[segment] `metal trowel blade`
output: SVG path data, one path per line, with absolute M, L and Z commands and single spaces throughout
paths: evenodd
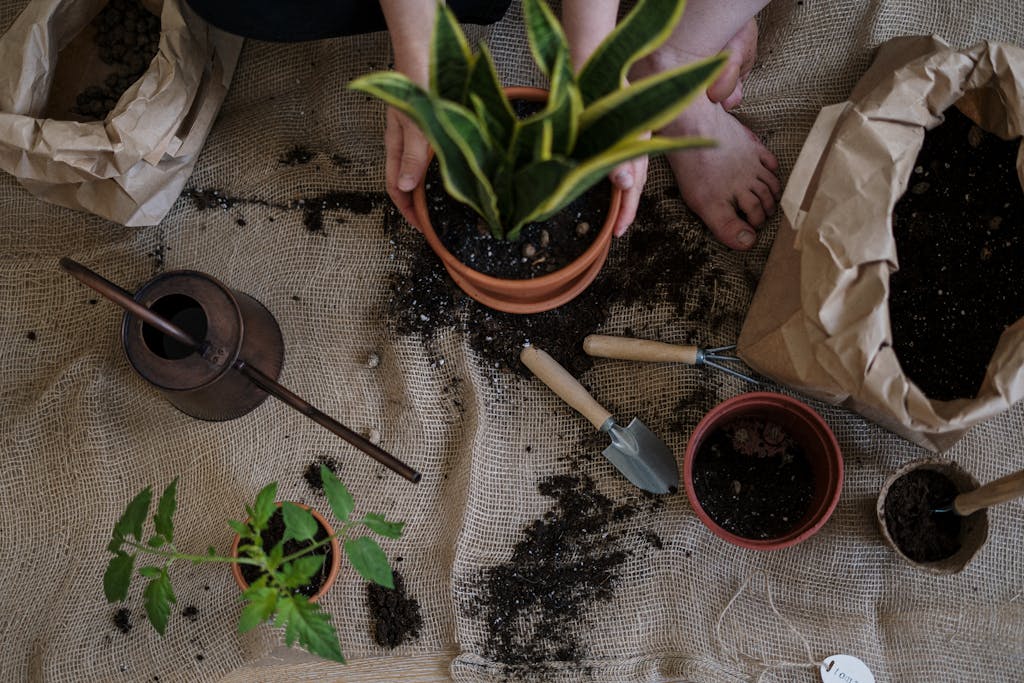
M 635 417 L 625 429 L 610 419 L 604 429 L 612 439 L 612 443 L 603 452 L 604 456 L 632 483 L 642 489 L 656 494 L 675 493 L 678 489 L 679 479 L 677 463 L 673 454 L 666 444 L 639 420 Z

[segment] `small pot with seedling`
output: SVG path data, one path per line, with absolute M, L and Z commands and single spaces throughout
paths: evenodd
M 362 578 L 387 588 L 394 588 L 392 570 L 384 552 L 372 536 L 356 534 L 359 529 L 366 529 L 386 538 L 399 539 L 404 523 L 392 522 L 375 513 L 353 517 L 354 501 L 348 490 L 327 467 L 320 468 L 328 504 L 339 523 L 336 531 L 323 517 L 302 504 L 276 501 L 276 481 L 261 489 L 252 506 L 246 506 L 247 521 L 228 520 L 229 526 L 237 533 L 230 556 L 220 556 L 212 545 L 205 554 L 180 552 L 175 546 L 173 517 L 177 509 L 176 479 L 162 492 L 152 522 L 152 533 L 144 529 L 152 500 L 152 487 L 147 487 L 129 503 L 116 525 L 107 548 L 113 554 L 103 578 L 105 596 L 111 602 L 124 602 L 134 574 L 148 580 L 143 593 L 144 606 L 149 622 L 163 636 L 175 598 L 168 570 L 175 561 L 230 564 L 245 602 L 239 618 L 239 632 L 245 632 L 265 622 L 284 629 L 287 646 L 297 642 L 311 653 L 334 661 L 345 662 L 331 617 L 316 602 L 331 585 L 340 568 L 340 549 Z M 151 562 L 136 568 L 141 558 L 149 556 Z
M 455 282 L 472 298 L 498 310 L 528 314 L 554 308 L 576 297 L 595 278 L 607 256 L 621 196 L 614 190 L 602 227 L 575 219 L 557 220 L 616 166 L 635 157 L 714 144 L 705 138 L 644 137 L 647 132 L 667 124 L 709 85 L 725 61 L 722 54 L 624 85 L 629 66 L 664 42 L 681 16 L 686 1 L 664 2 L 641 0 L 576 73 L 570 60 L 566 38 L 554 14 L 542 0 L 523 0 L 523 10 L 529 43 L 536 63 L 550 83 L 546 94 L 503 88 L 486 44 L 474 55 L 453 14 L 441 4 L 431 43 L 430 86 L 426 91 L 399 73 L 374 73 L 351 82 L 351 87 L 369 93 L 408 115 L 421 128 L 433 148 L 447 196 L 468 207 L 475 218 L 435 231 L 439 215 L 430 211 L 436 203 L 421 186 L 415 193 L 419 227 Z M 524 268 L 509 275 L 506 264 L 466 264 L 470 250 L 460 248 L 481 238 L 494 241 L 489 247 L 472 246 L 472 253 L 502 253 Z M 573 242 L 577 251 L 565 250 L 564 264 L 553 270 L 555 245 Z M 535 101 L 525 109 L 516 109 L 527 99 Z
M 837 440 L 825 421 L 806 404 L 784 395 L 768 392 L 751 392 L 728 399 L 711 410 L 698 424 L 689 440 L 684 459 L 684 479 L 687 496 L 698 517 L 713 533 L 735 545 L 756 550 L 777 550 L 802 542 L 818 531 L 830 517 L 839 499 L 843 480 L 843 462 Z

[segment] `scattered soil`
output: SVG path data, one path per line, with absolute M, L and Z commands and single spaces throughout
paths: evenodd
M 111 0 L 94 19 L 92 24 L 95 30 L 95 41 L 100 59 L 112 69 L 101 84 L 88 86 L 77 96 L 73 112 L 86 119 L 101 120 L 115 107 L 122 94 L 146 71 L 158 51 L 161 28 L 160 19 L 149 11 L 137 0 Z
M 290 166 L 302 165 L 307 164 L 314 158 L 315 154 L 303 146 L 297 145 L 289 149 L 279 157 L 279 163 Z
M 745 538 L 761 540 L 781 537 L 798 525 L 806 513 L 814 493 L 813 476 L 807 457 L 800 445 L 777 423 L 756 419 L 740 419 L 729 423 L 711 433 L 696 454 L 693 465 L 694 489 L 702 508 L 717 524 L 732 533 Z
M 521 680 L 531 674 L 544 674 L 553 662 L 580 662 L 583 656 L 582 645 L 589 610 L 600 602 L 610 600 L 619 584 L 624 563 L 639 550 L 662 547 L 660 538 L 647 532 L 628 533 L 626 523 L 643 509 L 644 501 L 617 503 L 597 490 L 593 480 L 586 476 L 559 475 L 546 478 L 538 484 L 538 492 L 555 502 L 541 518 L 527 524 L 508 561 L 482 571 L 476 593 L 465 606 L 466 613 L 484 625 L 483 655 L 500 664 L 511 680 Z M 650 510 L 663 505 L 658 497 L 646 497 Z
M 946 110 L 944 123 L 927 132 L 906 192 L 894 207 L 893 222 L 900 270 L 891 276 L 889 302 L 894 348 L 904 372 L 930 398 L 943 401 L 976 396 L 999 337 L 1005 328 L 1024 316 L 1024 196 L 1015 168 L 1020 141 L 1005 141 L 981 129 L 955 107 Z
M 373 634 L 375 642 L 382 647 L 393 648 L 419 636 L 423 622 L 418 601 L 407 594 L 404 579 L 398 571 L 393 571 L 394 589 L 389 589 L 374 583 L 366 584 L 367 603 L 373 622 Z
M 315 551 L 324 555 L 324 561 L 320 569 L 312 578 L 310 583 L 297 589 L 297 592 L 310 597 L 320 590 L 326 580 L 330 567 L 333 552 L 330 543 Z M 278 509 L 271 517 L 267 527 L 261 534 L 265 551 L 269 552 L 283 537 L 285 529 L 282 512 Z M 320 525 L 313 541 L 307 541 L 299 542 L 290 538 L 284 545 L 284 555 L 286 556 L 299 551 L 327 537 L 327 531 Z M 261 576 L 260 569 L 252 565 L 241 565 L 241 572 L 246 582 L 250 584 Z
M 886 494 L 884 512 L 887 530 L 897 546 L 905 556 L 916 562 L 933 562 L 953 556 L 960 548 L 961 518 L 952 512 L 934 514 L 933 510 L 949 505 L 959 492 L 954 482 L 940 472 L 928 469 L 915 469 L 894 481 Z
M 303 474 L 303 478 L 314 493 L 324 494 L 323 481 L 320 470 L 322 466 L 326 466 L 332 473 L 337 474 L 338 470 L 338 465 L 337 461 L 334 457 L 323 455 L 309 463 Z
M 128 633 L 132 628 L 132 624 L 130 618 L 131 614 L 129 609 L 125 608 L 120 608 L 113 614 L 112 621 L 116 628 L 122 633 Z
M 197 622 L 199 615 L 199 611 L 197 607 L 193 605 L 187 605 L 181 612 L 181 616 L 187 619 L 192 622 Z
M 515 241 L 494 238 L 480 217 L 469 207 L 455 200 L 444 190 L 436 159 L 428 169 L 425 185 L 428 208 L 432 225 L 446 248 L 463 263 L 480 272 L 497 277 L 512 279 L 527 279 L 553 272 L 572 262 L 593 243 L 606 218 L 611 194 L 610 184 L 606 181 L 600 183 L 546 221 L 527 224 Z
M 309 232 L 318 233 L 324 230 L 324 212 L 339 210 L 364 215 L 369 213 L 387 201 L 386 193 L 376 192 L 336 191 L 317 195 L 297 197 L 285 203 L 276 203 L 258 199 L 249 199 L 229 196 L 220 190 L 211 188 L 204 189 L 186 188 L 182 194 L 192 200 L 194 207 L 200 210 L 219 209 L 229 212 L 246 205 L 265 207 L 285 211 L 300 210 L 303 214 L 303 224 Z M 248 223 L 241 215 L 235 215 L 237 225 L 243 226 Z

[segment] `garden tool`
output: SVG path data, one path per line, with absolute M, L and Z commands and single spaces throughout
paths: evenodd
M 969 516 L 978 510 L 986 508 L 1024 496 L 1024 469 L 988 483 L 970 491 L 963 492 L 956 496 L 950 504 L 933 510 L 934 514 L 952 512 L 960 516 Z
M 66 256 L 60 260 L 61 268 L 126 311 L 121 336 L 130 364 L 183 413 L 205 420 L 227 420 L 244 415 L 272 395 L 413 483 L 420 481 L 420 473 L 307 402 L 276 381 L 283 361 L 283 345 L 279 328 L 269 311 L 251 296 L 229 289 L 208 275 L 194 271 L 171 271 L 157 275 L 134 295 Z
M 535 347 L 527 346 L 521 351 L 520 360 L 528 368 L 563 400 L 586 418 L 599 430 L 608 434 L 612 443 L 602 453 L 631 482 L 640 488 L 653 493 L 675 493 L 678 489 L 678 468 L 671 450 L 639 420 L 635 418 L 625 428 L 616 423 L 611 413 L 598 403 L 576 379 L 546 352 Z
M 695 366 L 706 365 L 722 371 L 756 385 L 761 384 L 754 378 L 722 363 L 742 363 L 741 359 L 724 353 L 735 349 L 735 345 L 704 349 L 694 345 L 677 345 L 650 340 L 601 335 L 589 335 L 584 339 L 583 348 L 588 355 L 598 357 L 640 361 L 665 362 L 680 362 Z

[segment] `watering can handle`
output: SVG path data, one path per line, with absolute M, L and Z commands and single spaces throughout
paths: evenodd
M 581 383 L 547 353 L 532 346 L 527 346 L 520 352 L 520 360 L 544 383 L 570 406 L 579 412 L 600 431 L 612 414 L 598 403 Z
M 1009 501 L 1024 495 L 1024 469 L 988 483 L 974 490 L 958 495 L 954 501 L 954 509 L 958 515 L 967 516 L 978 510 Z
M 584 339 L 583 348 L 588 355 L 597 357 L 639 361 L 664 362 L 680 362 L 692 365 L 697 364 L 699 347 L 692 345 L 678 345 L 650 340 L 602 335 L 589 335 Z

